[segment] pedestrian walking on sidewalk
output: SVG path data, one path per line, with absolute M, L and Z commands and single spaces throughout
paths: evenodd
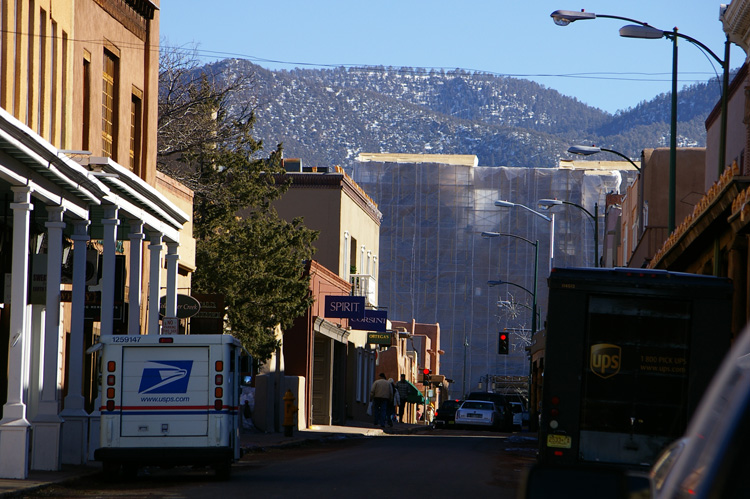
M 392 397 L 388 405 L 388 409 L 387 414 L 388 425 L 392 427 L 393 423 L 396 418 L 396 408 L 399 404 L 399 394 L 396 387 L 396 384 L 392 378 L 389 378 L 388 382 L 390 383 L 391 389 Z
M 401 423 L 405 423 L 405 408 L 409 394 L 410 389 L 410 385 L 408 381 L 406 381 L 405 374 L 400 374 L 400 380 L 396 383 L 396 387 L 399 397 L 399 401 L 398 405 L 399 409 L 399 419 Z
M 373 382 L 371 389 L 370 396 L 373 403 L 373 414 L 374 424 L 384 428 L 386 423 L 388 407 L 392 399 L 392 388 L 391 383 L 388 382 L 384 373 L 380 373 L 378 379 Z

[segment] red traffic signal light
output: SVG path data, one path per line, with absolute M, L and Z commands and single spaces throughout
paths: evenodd
M 429 375 L 430 373 L 430 369 L 426 368 L 422 370 L 424 375 Z
M 423 372 L 423 375 L 422 384 L 426 385 L 430 384 L 431 380 L 431 370 L 428 368 L 424 368 L 422 372 Z
M 498 354 L 505 355 L 509 354 L 509 339 L 508 334 L 504 332 L 499 332 Z

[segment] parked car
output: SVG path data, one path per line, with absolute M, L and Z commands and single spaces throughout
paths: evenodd
M 455 426 L 455 415 L 458 408 L 459 408 L 463 401 L 457 399 L 453 400 L 446 400 L 442 402 L 436 411 L 433 422 L 436 427 L 450 428 Z
M 512 414 L 513 422 L 513 426 L 515 430 L 520 430 L 523 425 L 523 405 L 519 402 L 510 402 Z
M 498 427 L 501 431 L 512 431 L 513 424 L 512 417 L 512 409 L 508 400 L 505 395 L 492 392 L 471 392 L 466 398 L 466 400 L 476 400 L 491 401 L 495 403 L 501 414 L 501 421 Z
M 521 394 L 517 393 L 506 393 L 505 396 L 507 400 L 511 403 L 517 402 L 521 404 L 522 408 L 522 418 L 524 426 L 528 426 L 530 417 L 529 412 L 529 402 L 527 397 Z
M 747 456 L 747 450 L 750 446 L 750 375 L 750 328 L 746 328 L 727 355 L 704 395 L 683 436 L 664 450 L 647 474 L 617 468 L 591 465 L 583 466 L 535 466 L 529 472 L 522 497 L 529 499 L 552 497 L 632 497 L 662 499 L 682 497 L 735 499 L 750 497 L 750 460 Z
M 499 430 L 502 428 L 503 417 L 499 408 L 494 402 L 481 400 L 465 400 L 457 410 L 455 416 L 455 425 L 465 428 L 487 428 Z

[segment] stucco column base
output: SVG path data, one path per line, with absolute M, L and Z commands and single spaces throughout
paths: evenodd
M 5 420 L 0 423 L 0 478 L 21 479 L 26 479 L 28 475 L 28 453 L 30 434 L 30 425 L 26 419 L 17 419 L 15 420 Z
M 83 411 L 78 411 L 78 413 L 62 414 L 64 418 L 62 440 L 62 464 L 83 465 L 87 463 L 87 457 L 89 426 L 89 416 Z
M 59 471 L 61 468 L 61 448 L 62 428 L 63 420 L 56 416 L 48 421 L 39 421 L 35 420 L 32 424 L 33 430 L 31 468 L 35 470 Z
M 94 461 L 94 453 L 96 449 L 100 447 L 101 412 L 97 410 L 89 414 L 88 441 L 88 454 L 87 459 L 90 461 Z

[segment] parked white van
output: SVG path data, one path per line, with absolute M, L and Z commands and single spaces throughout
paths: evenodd
M 229 478 L 232 462 L 240 458 L 239 429 L 240 363 L 241 343 L 230 335 L 113 335 L 101 337 L 98 345 L 101 409 L 100 447 L 95 450 L 95 459 L 102 462 L 105 471 L 116 473 L 123 467 L 131 473 L 140 466 L 209 465 L 216 470 L 217 476 Z

